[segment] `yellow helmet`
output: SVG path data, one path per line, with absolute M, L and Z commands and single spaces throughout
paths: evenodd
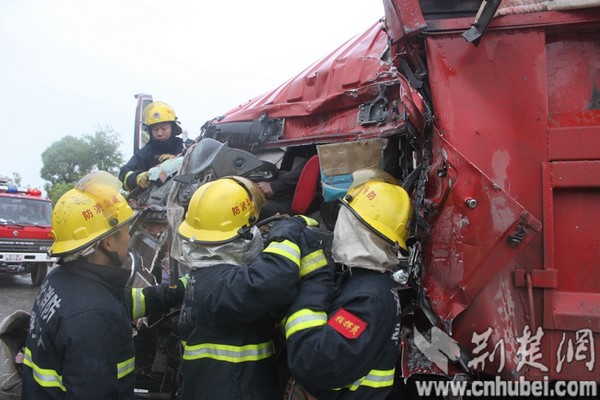
M 154 101 L 146 106 L 143 110 L 142 115 L 142 119 L 144 124 L 148 130 L 149 133 L 151 133 L 150 127 L 155 124 L 166 122 L 171 122 L 173 130 L 173 135 L 176 136 L 182 133 L 182 129 L 179 125 L 175 111 L 171 106 L 164 102 L 158 101 Z
M 146 126 L 154 125 L 155 124 L 165 122 L 175 122 L 177 119 L 177 117 L 174 109 L 165 102 L 158 101 L 154 101 L 146 106 L 143 110 L 142 114 L 143 122 Z
M 408 193 L 401 186 L 380 180 L 370 180 L 349 189 L 342 202 L 361 222 L 378 235 L 391 243 L 399 245 L 402 249 L 407 250 L 406 241 L 408 237 L 408 224 L 412 211 L 412 207 Z
M 397 185 L 399 184 L 398 180 L 389 173 L 377 168 L 365 168 L 356 170 L 352 174 L 352 183 L 349 188 L 352 188 L 361 185 L 366 182 L 371 181 L 381 181 Z
M 230 176 L 209 182 L 199 187 L 191 197 L 187 213 L 184 220 L 178 228 L 178 232 L 181 237 L 194 242 L 212 244 L 225 243 L 237 238 L 241 228 L 250 227 L 257 221 L 261 207 L 264 202 L 264 197 L 255 183 L 245 178 Z
M 266 202 L 266 199 L 263 193 L 257 184 L 249 179 L 244 177 L 238 176 L 226 176 L 225 178 L 233 179 L 241 185 L 248 191 L 249 191 L 253 201 L 254 201 L 255 207 L 259 213 L 262 208 Z
M 225 243 L 237 238 L 243 228 L 248 228 L 256 222 L 262 206 L 266 201 L 257 184 L 248 179 L 237 176 L 229 176 L 206 183 L 198 188 L 192 196 L 184 221 L 179 225 L 178 232 L 180 236 L 193 242 L 213 244 Z
M 70 190 L 61 196 L 53 210 L 52 217 L 52 231 L 54 242 L 50 249 L 50 253 L 55 256 L 67 255 L 82 250 L 103 238 L 115 232 L 134 217 L 134 213 L 124 197 L 119 192 L 122 183 L 114 176 L 104 171 L 96 171 L 85 176 Z

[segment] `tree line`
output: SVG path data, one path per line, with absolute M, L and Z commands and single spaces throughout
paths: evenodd
M 85 135 L 81 138 L 66 136 L 50 145 L 41 155 L 42 165 L 39 176 L 46 181 L 44 188 L 49 198 L 55 203 L 64 193 L 73 188 L 80 179 L 91 171 L 103 170 L 117 176 L 120 168 L 124 161 L 123 156 L 119 149 L 122 142 L 118 133 L 114 132 L 112 128 L 108 127 L 98 128 L 94 135 Z

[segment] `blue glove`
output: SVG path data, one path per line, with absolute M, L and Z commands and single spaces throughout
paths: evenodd
M 305 229 L 305 226 L 298 218 L 288 217 L 274 223 L 271 228 L 267 236 L 266 242 L 267 244 L 273 241 L 291 240 L 295 243 L 299 244 L 301 239 L 302 233 Z
M 174 284 L 163 283 L 157 286 L 157 294 L 162 304 L 167 307 L 172 308 L 180 306 L 183 301 L 187 284 L 190 276 L 186 274 L 178 279 L 178 281 Z

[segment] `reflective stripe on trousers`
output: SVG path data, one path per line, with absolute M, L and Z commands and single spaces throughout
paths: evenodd
M 264 343 L 244 345 L 245 346 L 238 346 L 209 343 L 205 343 L 194 345 L 185 345 L 183 357 L 184 360 L 193 360 L 206 358 L 233 363 L 238 363 L 252 361 L 257 361 L 268 358 L 274 355 L 274 346 L 271 340 Z

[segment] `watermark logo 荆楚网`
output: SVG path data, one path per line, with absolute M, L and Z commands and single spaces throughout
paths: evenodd
M 555 372 L 560 373 L 567 364 L 578 362 L 583 363 L 590 373 L 595 367 L 595 352 L 593 332 L 588 328 L 575 331 L 575 338 L 567 337 L 564 332 L 556 350 L 556 358 Z M 460 347 L 455 340 L 443 331 L 436 327 L 431 328 L 429 341 L 415 326 L 414 331 L 414 342 L 417 348 L 444 373 L 448 374 L 448 361 L 457 361 L 460 356 Z M 472 357 L 467 365 L 470 369 L 484 371 L 487 362 L 498 362 L 497 372 L 501 373 L 505 366 L 506 358 L 505 344 L 503 339 L 491 344 L 493 347 L 490 351 L 490 340 L 493 330 L 490 326 L 485 332 L 473 332 L 471 341 L 475 346 L 472 352 Z M 534 334 L 528 326 L 524 326 L 522 335 L 517 337 L 517 359 L 516 372 L 520 371 L 526 366 L 537 369 L 542 372 L 549 372 L 549 367 L 542 362 L 541 343 L 544 333 L 541 327 L 538 327 Z

